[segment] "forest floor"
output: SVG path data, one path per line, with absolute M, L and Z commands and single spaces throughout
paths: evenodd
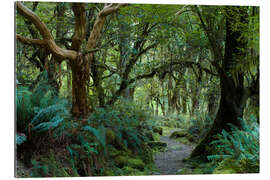
M 175 131 L 180 130 L 178 129 L 173 129 L 175 130 L 171 130 L 169 134 L 160 137 L 160 141 L 168 143 L 167 144 L 167 151 L 157 153 L 154 158 L 155 164 L 159 171 L 159 172 L 154 174 L 159 175 L 176 175 L 180 169 L 185 168 L 185 164 L 183 161 L 183 159 L 187 158 L 191 153 L 194 148 L 194 146 L 184 144 L 172 139 L 170 139 L 170 135 Z

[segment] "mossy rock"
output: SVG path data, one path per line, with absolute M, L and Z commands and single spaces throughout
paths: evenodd
M 167 143 L 165 142 L 155 141 L 151 141 L 147 143 L 149 147 L 154 148 L 167 147 Z
M 128 166 L 132 167 L 133 168 L 139 169 L 140 170 L 144 170 L 145 165 L 141 159 L 135 159 L 131 158 L 133 159 L 128 159 Z
M 153 127 L 153 132 L 157 133 L 161 135 L 163 134 L 163 131 L 162 127 Z
M 197 139 L 193 136 L 189 134 L 187 134 L 186 137 L 190 142 L 195 142 L 196 140 Z
M 130 166 L 128 167 L 135 168 L 140 170 L 144 170 L 144 167 L 145 165 L 141 159 L 129 158 L 131 157 L 125 156 L 120 155 L 115 158 L 115 163 L 117 167 L 122 168 L 125 166 Z
M 170 136 L 170 138 L 175 139 L 182 137 L 185 137 L 189 134 L 185 131 L 177 131 L 173 132 Z
M 160 134 L 158 133 L 153 133 L 153 140 L 156 141 L 160 141 Z

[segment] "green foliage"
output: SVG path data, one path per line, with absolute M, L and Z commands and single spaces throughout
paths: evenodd
M 78 174 L 71 169 L 65 166 L 63 162 L 63 159 L 59 160 L 58 161 L 55 155 L 55 152 L 51 151 L 50 151 L 47 156 L 43 157 L 37 161 L 38 160 L 32 160 L 32 163 L 33 167 L 31 168 L 30 175 L 32 177 L 70 177 L 79 176 Z
M 222 162 L 224 160 L 229 159 L 235 161 L 238 166 L 237 172 L 247 173 L 250 172 L 259 172 L 259 126 L 254 117 L 251 124 L 247 124 L 246 120 L 242 120 L 243 129 L 241 130 L 231 124 L 232 132 L 228 133 L 227 131 L 223 130 L 221 134 L 217 135 L 217 139 L 210 143 L 215 146 L 216 154 L 210 155 L 208 156 L 208 160 L 213 160 L 218 162 Z
M 157 125 L 165 127 L 174 128 L 179 128 L 183 127 L 183 125 L 186 120 L 184 116 L 182 115 L 172 114 L 168 114 L 170 115 L 164 116 L 156 117 L 156 121 L 155 119 Z
M 27 126 L 33 118 L 35 114 L 34 110 L 34 106 L 31 100 L 31 96 L 32 92 L 26 87 L 22 86 L 19 86 L 16 90 L 16 119 L 17 131 L 22 132 L 24 132 Z

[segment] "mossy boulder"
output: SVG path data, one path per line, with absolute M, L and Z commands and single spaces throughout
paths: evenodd
M 153 133 L 153 140 L 156 141 L 160 141 L 160 134 L 158 133 Z
M 162 148 L 167 147 L 167 143 L 165 142 L 155 141 L 151 141 L 147 143 L 150 148 L 157 148 L 164 147 Z
M 170 138 L 175 139 L 183 137 L 185 137 L 189 134 L 185 131 L 177 131 L 173 132 L 170 136 Z
M 155 127 L 154 125 L 153 130 L 154 131 L 152 132 L 157 133 L 161 135 L 163 134 L 163 130 L 162 127 Z
M 131 158 L 128 156 L 127 156 L 120 155 L 115 158 L 115 163 L 117 167 L 122 168 L 125 166 L 129 166 L 129 167 L 138 169 L 140 170 L 144 170 L 144 167 L 145 165 L 141 159 Z

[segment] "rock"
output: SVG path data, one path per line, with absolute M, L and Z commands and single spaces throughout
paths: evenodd
M 173 132 L 170 136 L 170 138 L 174 139 L 187 136 L 189 134 L 187 132 L 183 131 L 177 131 Z

